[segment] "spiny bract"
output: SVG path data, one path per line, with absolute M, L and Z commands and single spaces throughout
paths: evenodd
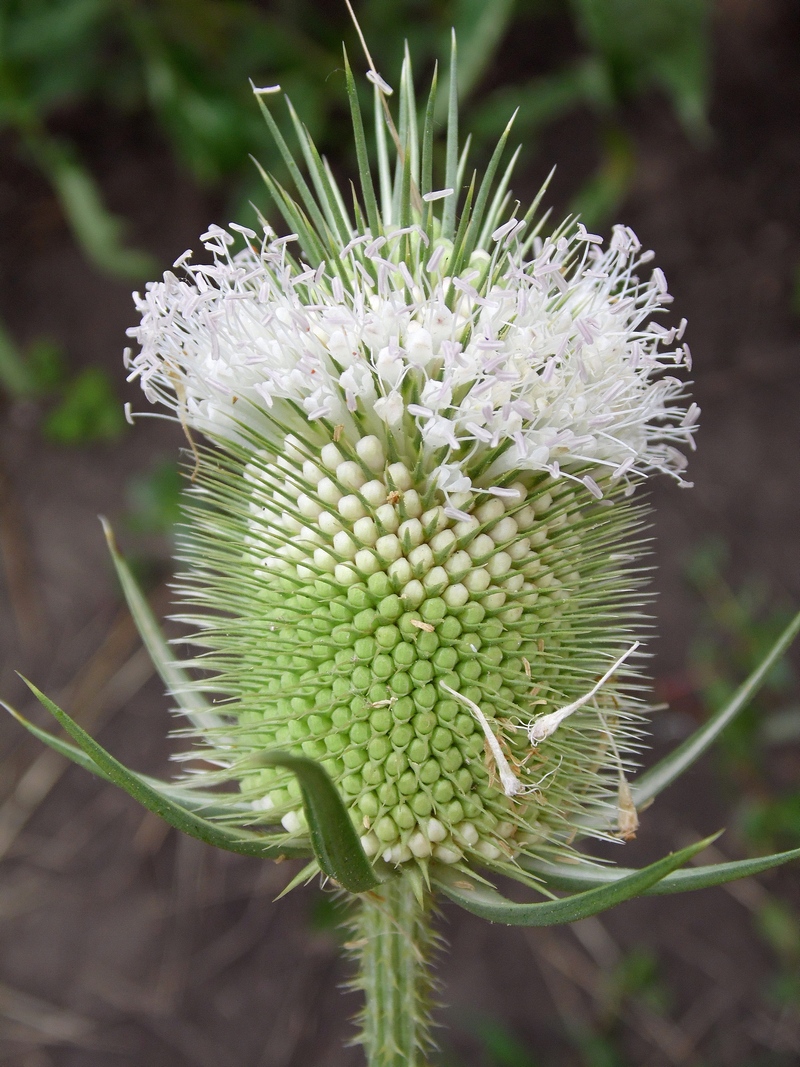
M 507 129 L 481 183 L 473 177 L 457 219 L 466 155 L 457 156 L 455 100 L 451 93 L 444 185 L 432 185 L 434 83 L 420 137 L 408 62 L 401 76 L 399 130 L 387 116 L 385 83 L 374 74 L 379 196 L 375 195 L 352 74 L 347 72 L 361 176 L 361 199 L 350 214 L 328 167 L 291 111 L 314 191 L 300 172 L 265 105 L 264 111 L 296 183 L 299 202 L 268 176 L 264 177 L 293 234 L 235 226 L 244 249 L 230 231 L 214 226 L 202 237 L 213 262 L 192 266 L 189 252 L 137 301 L 142 324 L 131 332 L 142 348 L 128 363 L 149 398 L 167 404 L 188 431 L 202 432 L 214 446 L 198 448 L 182 539 L 184 619 L 195 627 L 203 689 L 219 698 L 219 724 L 202 730 L 199 756 L 220 768 L 199 780 L 236 780 L 253 814 L 232 821 L 283 826 L 288 839 L 306 834 L 299 785 L 286 770 L 255 767 L 251 756 L 276 747 L 321 761 L 345 800 L 368 856 L 392 864 L 475 861 L 508 870 L 521 852 L 554 855 L 580 833 L 632 835 L 636 820 L 625 778 L 640 745 L 642 704 L 636 695 L 636 668 L 621 662 L 642 627 L 642 510 L 628 500 L 637 482 L 656 470 L 680 476 L 686 461 L 674 445 L 692 440 L 698 409 L 681 407 L 684 386 L 667 372 L 690 361 L 682 330 L 652 323 L 669 300 L 662 271 L 641 275 L 649 258 L 629 228 L 615 227 L 609 247 L 571 219 L 546 238 L 533 220 L 539 199 L 519 220 L 510 208 L 509 168 L 493 187 Z M 395 169 L 388 167 L 387 127 L 398 154 Z

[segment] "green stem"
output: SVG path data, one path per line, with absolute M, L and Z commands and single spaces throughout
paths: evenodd
M 429 961 L 434 940 L 430 927 L 430 898 L 426 897 L 422 905 L 415 894 L 411 878 L 405 876 L 392 879 L 376 890 L 360 896 L 352 946 L 359 963 L 359 973 L 354 985 L 364 991 L 365 1005 L 359 1020 L 361 1027 L 359 1039 L 365 1050 L 368 1067 L 427 1067 L 427 1053 L 431 1048 L 429 1011 L 432 982 L 429 969 Z

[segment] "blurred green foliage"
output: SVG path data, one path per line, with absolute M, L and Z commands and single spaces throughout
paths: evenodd
M 481 1018 L 474 1024 L 474 1031 L 479 1040 L 483 1050 L 485 1060 L 493 1067 L 536 1067 L 539 1061 L 534 1058 L 531 1052 L 514 1034 L 506 1025 L 495 1019 Z
M 176 158 L 201 184 L 226 186 L 240 208 L 254 194 L 258 178 L 247 157 L 254 154 L 269 170 L 278 157 L 251 97 L 248 80 L 282 84 L 319 146 L 340 164 L 346 117 L 344 79 L 340 77 L 342 37 L 354 57 L 360 49 L 344 5 L 302 0 L 7 0 L 0 7 L 0 128 L 13 132 L 18 148 L 46 174 L 77 240 L 90 260 L 102 270 L 125 277 L 144 278 L 155 269 L 149 257 L 124 245 L 124 224 L 107 210 L 96 179 L 75 145 L 60 129 L 64 115 L 79 108 L 94 108 L 111 124 L 120 115 L 146 115 L 160 130 Z M 606 131 L 599 169 L 582 200 L 589 225 L 602 220 L 617 206 L 632 173 L 632 153 L 618 116 L 626 101 L 655 87 L 664 90 L 689 131 L 704 130 L 708 83 L 708 0 L 412 0 L 363 0 L 356 9 L 377 63 L 389 79 L 398 68 L 406 39 L 420 74 L 447 52 L 450 27 L 457 31 L 460 59 L 459 86 L 468 125 L 475 125 L 477 153 L 496 138 L 519 103 L 517 135 L 531 146 L 540 128 L 574 108 L 590 106 L 613 132 Z M 539 28 L 556 20 L 575 54 L 558 69 L 529 77 L 530 68 L 548 64 L 537 48 Z M 488 79 L 490 91 L 476 94 Z
M 281 174 L 284 166 L 252 97 L 250 84 L 280 84 L 335 171 L 353 171 L 341 43 L 343 39 L 358 70 L 365 64 L 344 3 L 308 0 L 5 0 L 0 5 L 0 129 L 7 147 L 43 173 L 85 258 L 106 274 L 141 281 L 159 272 L 154 257 L 127 244 L 125 221 L 107 208 L 92 153 L 91 137 L 122 123 L 122 138 L 144 135 L 151 145 L 166 144 L 173 158 L 198 184 L 225 195 L 229 218 L 251 220 L 249 200 L 264 205 L 262 181 L 249 156 Z M 635 151 L 624 121 L 625 106 L 652 89 L 664 91 L 690 135 L 704 130 L 709 74 L 709 0 L 422 0 L 362 0 L 354 6 L 378 67 L 392 83 L 407 40 L 419 78 L 425 79 L 448 50 L 451 28 L 457 33 L 463 128 L 474 130 L 472 155 L 487 157 L 512 112 L 519 107 L 514 134 L 523 144 L 521 167 L 534 155 L 539 134 L 550 124 L 575 110 L 588 109 L 597 117 L 597 144 L 587 164 L 589 176 L 573 205 L 591 228 L 608 220 L 623 199 L 636 170 Z M 11 398 L 47 399 L 50 408 L 41 425 L 49 439 L 69 445 L 116 438 L 124 428 L 114 390 L 104 372 L 93 368 L 69 378 L 58 350 L 34 345 L 22 354 L 0 324 L 0 388 Z M 174 475 L 163 470 L 132 489 L 145 528 L 162 530 L 176 513 Z M 293 137 L 288 112 L 276 107 L 276 117 L 286 137 Z M 363 77 L 359 84 L 367 105 L 372 90 Z M 554 60 L 546 42 L 559 41 Z M 74 118 L 91 116 L 82 127 Z
M 90 367 L 70 376 L 62 349 L 50 338 L 38 337 L 24 349 L 20 349 L 0 323 L 0 386 L 13 398 L 35 403 L 42 411 L 41 428 L 45 437 L 58 444 L 77 445 L 116 440 L 126 427 L 119 398 L 106 371 L 98 367 Z
M 45 417 L 42 427 L 45 436 L 53 442 L 66 445 L 80 445 L 117 440 L 125 430 L 125 420 L 118 397 L 106 372 L 101 367 L 87 367 L 65 384 L 58 403 Z
M 127 487 L 128 509 L 126 524 L 132 532 L 145 534 L 170 535 L 181 518 L 181 496 L 187 482 L 177 463 L 168 459 L 161 459 L 147 472 L 133 478 Z
M 617 964 L 605 974 L 605 987 L 603 991 L 604 1013 L 610 1027 L 616 1025 L 622 1016 L 626 998 L 635 998 L 655 1013 L 665 1015 L 673 1005 L 670 991 L 661 979 L 657 955 L 646 946 L 638 946 L 621 956 Z
M 719 746 L 723 772 L 738 797 L 738 821 L 743 832 L 758 851 L 795 847 L 800 841 L 800 794 L 797 789 L 800 766 L 800 708 L 792 698 L 797 679 L 788 657 L 775 666 L 757 697 L 724 733 Z M 762 582 L 748 581 L 735 591 L 724 578 L 728 555 L 723 544 L 714 541 L 697 550 L 686 569 L 690 581 L 700 595 L 704 608 L 690 653 L 692 673 L 706 712 L 710 715 L 728 699 L 744 676 L 752 670 L 792 616 L 791 605 L 775 606 L 775 599 Z

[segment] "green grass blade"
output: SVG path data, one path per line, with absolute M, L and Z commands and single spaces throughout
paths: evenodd
M 377 85 L 374 85 L 374 119 L 378 161 L 379 181 L 382 214 L 384 225 L 388 227 L 393 224 L 392 207 L 392 181 L 386 134 L 386 122 L 383 107 L 382 95 Z
M 643 893 L 705 848 L 719 835 L 715 835 L 668 856 L 611 884 L 607 884 L 561 899 L 525 904 L 514 903 L 488 886 L 468 883 L 463 873 L 439 866 L 432 870 L 432 882 L 447 896 L 466 910 L 490 921 L 523 926 L 546 926 L 573 922 L 597 914 Z
M 350 230 L 347 218 L 340 209 L 340 199 L 336 195 L 332 187 L 332 179 L 325 167 L 314 142 L 308 130 L 301 122 L 290 100 L 287 97 L 286 102 L 304 158 L 318 198 L 326 217 L 331 233 L 338 234 L 345 245 L 350 239 Z
M 0 322 L 0 386 L 15 398 L 33 395 L 36 391 L 36 384 L 28 364 L 2 322 Z
M 354 227 L 347 209 L 345 202 L 338 184 L 326 158 L 322 157 L 323 166 L 327 175 L 332 193 L 337 203 L 341 215 L 347 228 L 348 242 L 354 234 Z
M 478 84 L 483 75 L 493 62 L 498 48 L 505 35 L 514 12 L 515 0 L 492 0 L 491 4 L 469 5 L 479 12 L 478 16 L 470 27 L 459 26 L 458 36 L 461 43 L 461 59 L 459 65 L 459 87 L 461 100 L 467 99 Z
M 433 172 L 433 149 L 434 117 L 437 94 L 438 64 L 434 69 L 426 109 L 423 127 L 420 190 L 422 195 L 432 192 Z M 430 203 L 423 201 L 422 227 L 428 233 L 432 212 Z
M 257 102 L 274 140 L 311 219 L 316 227 L 320 237 L 326 233 L 328 226 L 316 199 L 299 168 L 295 159 L 269 109 L 260 95 L 256 95 Z
M 302 842 L 283 844 L 270 837 L 243 830 L 233 830 L 205 819 L 175 801 L 114 758 L 60 708 L 29 681 L 23 678 L 34 695 L 109 780 L 123 789 L 143 806 L 177 829 L 207 843 L 231 852 L 264 858 L 282 856 L 308 855 L 309 846 Z
M 465 171 L 470 149 L 472 144 L 472 133 L 467 135 L 458 163 L 455 186 L 455 196 L 453 199 L 457 202 L 459 196 L 459 192 L 463 185 Z
M 300 206 L 282 186 L 267 172 L 256 163 L 262 177 L 276 205 L 280 211 L 287 225 L 297 234 L 300 247 L 311 265 L 316 268 L 328 256 L 313 228 L 304 214 Z
M 659 794 L 688 768 L 710 747 L 725 728 L 754 696 L 772 669 L 786 651 L 800 630 L 800 613 L 798 613 L 785 629 L 762 662 L 739 688 L 729 702 L 672 752 L 630 785 L 635 807 L 640 808 Z
M 382 233 L 368 155 L 361 112 L 352 71 L 345 50 L 344 57 L 348 96 L 351 114 L 361 188 L 368 225 L 374 238 Z
M 456 207 L 459 187 L 458 176 L 458 95 L 457 72 L 457 48 L 454 30 L 451 37 L 451 52 L 449 76 L 449 87 L 446 144 L 445 188 L 453 188 L 454 194 L 445 200 L 442 219 L 442 236 L 452 240 L 455 232 Z
M 403 162 L 401 176 L 399 214 L 399 222 L 401 228 L 409 226 L 412 220 L 412 184 L 413 180 L 410 135 L 408 131 L 404 145 Z M 405 243 L 408 248 L 408 236 L 406 234 Z
M 485 216 L 482 228 L 475 247 L 487 248 L 490 236 L 499 223 L 501 214 L 505 211 L 509 199 L 508 190 L 509 182 L 522 148 L 521 144 L 515 151 L 497 187 L 488 211 Z
M 771 855 L 690 868 L 674 871 L 646 890 L 644 895 L 662 895 L 718 886 L 734 880 L 759 874 L 796 859 L 800 859 L 800 848 Z M 528 871 L 542 878 L 547 888 L 574 891 L 580 891 L 611 884 L 634 873 L 630 868 L 606 867 L 592 863 L 580 864 L 553 864 L 544 862 L 528 861 L 520 864 Z
M 267 752 L 248 761 L 248 766 L 278 766 L 290 770 L 299 779 L 312 846 L 321 870 L 351 893 L 360 893 L 376 887 L 379 883 L 372 866 L 364 853 L 357 833 L 341 798 L 327 773 L 320 764 L 308 758 L 295 756 L 282 752 Z
M 122 239 L 125 227 L 122 220 L 110 212 L 104 202 L 99 188 L 92 175 L 66 143 L 42 134 L 29 134 L 26 138 L 27 147 L 52 185 L 65 216 L 76 239 L 89 259 L 102 270 L 117 277 L 139 280 L 157 274 L 158 262 L 147 253 L 124 246 Z
M 510 119 L 501 136 L 485 171 L 479 188 L 466 237 L 463 255 L 463 259 L 467 262 L 475 247 L 484 216 L 492 185 L 515 118 L 516 112 Z
M 528 227 L 536 214 L 543 198 L 555 173 L 555 167 L 553 167 L 542 185 L 527 211 L 524 219 Z M 548 209 L 544 214 L 532 231 L 529 231 L 522 244 L 520 250 L 520 256 L 524 257 L 532 246 L 537 235 L 539 233 L 550 214 L 552 209 Z
M 420 163 L 419 136 L 417 114 L 417 106 L 414 86 L 412 64 L 407 40 L 405 43 L 404 58 L 401 77 L 401 91 L 405 93 L 408 128 L 406 140 L 407 150 L 410 157 L 411 179 L 415 185 L 419 186 L 419 171 Z
M 402 227 L 403 203 L 403 190 L 405 169 L 408 161 L 408 134 L 409 128 L 408 105 L 408 96 L 405 86 L 407 80 L 406 65 L 405 59 L 401 71 L 398 117 L 396 136 L 397 154 L 394 171 L 392 210 L 392 216 Z
M 466 195 L 459 223 L 459 227 L 454 239 L 454 247 L 451 261 L 448 267 L 448 271 L 453 277 L 457 277 L 463 264 L 465 243 L 470 223 L 477 173 L 474 172 Z M 453 295 L 455 290 L 450 290 Z
M 211 711 L 208 703 L 193 685 L 192 680 L 174 656 L 142 591 L 117 546 L 113 531 L 108 521 L 102 515 L 100 519 L 114 566 L 127 604 L 142 640 L 159 675 L 170 693 L 181 709 L 198 729 L 210 729 L 222 725 L 219 717 Z
M 234 797 L 197 790 L 185 785 L 162 781 L 146 775 L 136 774 L 137 778 L 148 786 L 191 811 L 208 817 L 219 816 L 229 816 L 234 813 L 252 814 L 252 809 Z M 34 736 L 57 753 L 89 772 L 109 782 L 113 782 L 112 778 L 104 771 L 81 749 L 67 741 L 35 725 L 4 701 L 0 701 L 0 706 L 4 707 L 18 722 Z

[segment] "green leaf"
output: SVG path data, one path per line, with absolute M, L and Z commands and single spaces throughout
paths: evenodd
M 760 934 L 778 956 L 786 967 L 796 968 L 800 960 L 800 923 L 796 911 L 785 901 L 767 897 L 758 907 L 756 914 L 756 921 Z
M 458 88 L 460 100 L 465 100 L 479 83 L 484 73 L 490 66 L 511 21 L 515 5 L 514 0 L 495 0 L 488 4 L 483 0 L 462 0 L 456 9 L 454 22 L 460 45 L 460 59 L 458 67 Z
M 696 133 L 705 130 L 710 64 L 709 20 L 710 6 L 707 0 L 603 0 L 572 0 L 579 28 L 592 48 L 605 62 L 617 97 L 620 101 L 654 84 L 659 85 L 671 95 L 677 113 L 688 129 Z
M 28 396 L 36 392 L 35 384 L 29 366 L 10 335 L 1 322 L 0 325 L 0 385 L 13 397 Z
M 457 78 L 458 74 L 456 36 L 454 31 L 451 36 L 451 54 L 449 74 L 448 110 L 447 114 L 445 188 L 451 188 L 455 191 L 444 202 L 441 230 L 442 236 L 452 240 L 454 235 L 457 202 L 459 198 L 458 179 L 458 93 Z
M 731 700 L 671 753 L 642 775 L 630 786 L 635 806 L 640 809 L 676 779 L 710 747 L 722 731 L 750 701 L 768 676 L 773 667 L 786 651 L 800 630 L 800 613 L 798 613 L 785 629 L 762 662 L 736 692 Z
M 393 225 L 392 210 L 392 184 L 386 132 L 386 121 L 384 111 L 382 93 L 375 84 L 373 94 L 373 114 L 374 120 L 382 217 L 385 226 Z
M 127 488 L 129 511 L 125 520 L 128 528 L 139 533 L 157 534 L 171 537 L 182 515 L 181 501 L 185 480 L 176 462 L 160 459 L 148 473 L 132 478 Z
M 126 562 L 120 553 L 110 523 L 101 515 L 100 519 L 111 556 L 127 604 L 145 646 L 161 679 L 181 709 L 199 729 L 211 729 L 222 725 L 219 717 L 210 710 L 208 702 L 198 691 L 187 673 L 174 656 L 144 595 Z
M 64 375 L 64 356 L 59 346 L 46 336 L 37 337 L 22 351 L 0 320 L 0 387 L 14 398 L 47 396 L 63 383 Z
M 579 216 L 589 230 L 604 226 L 614 215 L 627 194 L 634 176 L 636 164 L 633 141 L 621 127 L 611 126 L 604 133 L 603 154 L 598 168 L 579 191 L 571 203 L 569 214 Z
M 89 172 L 74 156 L 70 148 L 54 139 L 41 134 L 28 134 L 27 143 L 38 164 L 52 183 L 64 213 L 76 238 L 89 259 L 102 270 L 118 277 L 137 280 L 156 273 L 157 262 L 148 254 L 124 247 L 121 242 L 123 223 L 106 209 L 97 185 Z
M 537 1067 L 537 1061 L 533 1059 L 531 1053 L 505 1024 L 497 1020 L 489 1018 L 479 1019 L 471 1023 L 470 1028 L 478 1037 L 492 1067 Z
M 234 796 L 199 790 L 186 785 L 164 781 L 146 775 L 134 774 L 138 779 L 146 785 L 191 811 L 209 817 L 223 817 L 239 811 L 243 815 L 252 814 L 252 808 Z M 89 772 L 109 782 L 113 782 L 112 778 L 103 770 L 81 749 L 67 741 L 35 725 L 4 701 L 0 701 L 0 706 L 4 707 L 12 716 L 34 736 L 57 753 Z
M 546 926 L 573 922 L 597 914 L 643 893 L 705 848 L 720 835 L 715 835 L 665 857 L 642 870 L 635 871 L 616 882 L 604 885 L 560 899 L 524 904 L 512 902 L 492 888 L 468 881 L 463 873 L 439 866 L 431 870 L 433 883 L 452 900 L 468 911 L 490 921 L 523 926 Z
M 286 99 L 286 103 L 303 153 L 307 168 L 314 184 L 319 202 L 325 211 L 332 234 L 337 234 L 342 242 L 347 243 L 351 236 L 351 228 L 348 220 L 341 209 L 340 202 L 341 198 L 336 195 L 337 191 L 332 188 L 333 183 L 331 177 L 325 168 L 324 163 L 308 130 L 301 122 L 290 100 Z
M 677 870 L 669 874 L 645 891 L 643 895 L 663 895 L 712 887 L 745 877 L 757 875 L 800 857 L 800 848 L 766 856 Z M 547 888 L 580 891 L 615 883 L 635 873 L 631 868 L 608 867 L 588 862 L 573 864 L 557 864 L 524 859 L 520 864 L 526 870 L 542 878 Z
M 102 441 L 116 440 L 123 432 L 126 426 L 120 402 L 104 369 L 99 367 L 88 367 L 67 383 L 61 400 L 56 408 L 48 414 L 43 424 L 43 431 L 49 439 L 60 444 L 77 445 Z
M 261 95 L 256 95 L 256 100 L 276 145 L 293 180 L 307 211 L 316 227 L 318 236 L 322 239 L 326 234 L 328 227 L 317 202 L 298 166 L 279 128 Z
M 147 809 L 160 817 L 170 825 L 193 837 L 228 851 L 261 858 L 308 855 L 308 845 L 304 842 L 283 843 L 275 841 L 273 836 L 262 835 L 241 829 L 233 830 L 205 819 L 173 800 L 159 787 L 153 786 L 142 777 L 131 771 L 112 756 L 62 710 L 27 679 L 23 679 L 36 698 L 53 716 L 81 749 L 110 781 L 119 786 Z M 70 756 L 70 752 L 62 749 L 61 754 Z
M 464 261 L 468 262 L 470 256 L 476 245 L 493 181 L 509 136 L 516 115 L 515 111 L 508 122 L 497 144 L 483 176 L 474 207 L 470 215 L 469 226 L 462 255 Z
M 317 267 L 326 257 L 326 253 L 320 240 L 300 206 L 279 183 L 254 160 L 255 164 L 275 203 L 287 224 L 298 236 L 300 247 L 312 266 Z
M 423 127 L 420 188 L 420 192 L 423 196 L 432 191 L 433 173 L 433 149 L 434 115 L 437 96 L 438 74 L 438 66 L 434 66 L 430 89 L 425 114 Z M 430 202 L 424 202 L 422 224 L 424 231 L 428 231 L 431 212 Z
M 300 784 L 306 818 L 313 849 L 322 871 L 348 891 L 356 894 L 377 887 L 379 883 L 373 868 L 365 854 L 353 824 L 341 798 L 329 776 L 322 766 L 309 758 L 274 751 L 264 753 L 246 762 L 248 767 L 280 766 L 287 769 L 296 775 Z
M 369 162 L 362 118 L 355 83 L 345 50 L 344 57 L 348 96 L 350 107 L 360 181 L 368 225 L 374 238 L 381 234 L 380 221 Z

